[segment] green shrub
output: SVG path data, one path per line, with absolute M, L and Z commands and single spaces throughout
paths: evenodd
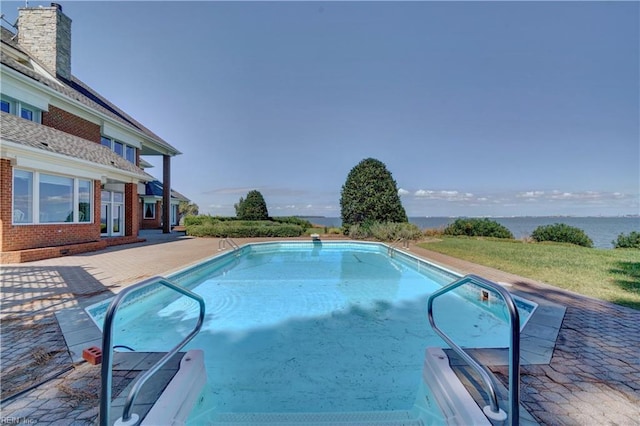
M 445 228 L 442 232 L 446 235 L 461 236 L 471 236 L 488 237 L 514 239 L 514 236 L 509 229 L 495 221 L 485 218 L 459 218 Z
M 349 227 L 348 234 L 351 238 L 358 239 L 366 239 L 371 238 L 380 241 L 395 241 L 402 238 L 407 239 L 419 239 L 422 235 L 421 231 L 416 225 L 409 223 L 397 223 L 365 222 L 367 223 L 352 225 Z
M 586 247 L 593 247 L 593 242 L 592 241 L 583 230 L 561 223 L 555 223 L 557 224 L 539 226 L 532 232 L 531 236 L 533 240 L 539 242 L 548 241 L 553 242 L 568 243 Z
M 184 225 L 186 226 L 197 225 L 201 225 L 209 223 L 213 223 L 216 219 L 209 215 L 199 215 L 197 216 L 188 216 L 184 217 Z
M 345 229 L 347 235 L 354 239 L 363 239 L 370 238 L 371 234 L 370 228 L 362 224 L 356 224 L 352 225 Z
M 272 222 L 254 221 L 224 221 L 226 222 L 208 223 L 197 225 L 187 226 L 186 231 L 188 235 L 199 237 L 216 237 L 220 238 L 229 237 L 241 238 L 262 237 L 278 237 L 282 238 L 289 237 L 297 237 L 303 235 L 303 230 L 299 225 L 281 224 Z
M 632 231 L 628 236 L 622 233 L 618 235 L 617 240 L 612 241 L 612 243 L 616 249 L 621 248 L 631 248 L 640 249 L 640 232 Z

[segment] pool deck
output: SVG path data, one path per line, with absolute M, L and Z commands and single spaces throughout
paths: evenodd
M 149 232 L 143 235 L 147 242 L 109 248 L 102 251 L 1 267 L 0 353 L 2 398 L 0 422 L 12 424 L 69 425 L 94 424 L 98 413 L 98 397 L 100 386 L 100 368 L 80 361 L 81 349 L 97 343 L 94 326 L 78 315 L 84 307 L 115 294 L 124 287 L 156 275 L 166 275 L 218 254 L 219 240 L 184 237 L 180 234 Z M 523 365 L 521 369 L 521 402 L 540 424 L 557 425 L 640 425 L 640 311 L 579 295 L 521 277 L 411 246 L 410 253 L 460 273 L 473 273 L 507 286 L 513 292 L 539 303 L 536 322 L 528 325 L 523 332 Z M 137 371 L 124 367 L 114 371 L 114 395 L 129 384 Z M 494 360 L 492 369 L 502 380 L 507 370 L 499 361 L 504 354 L 480 354 Z M 256 240 L 235 239 L 239 245 Z

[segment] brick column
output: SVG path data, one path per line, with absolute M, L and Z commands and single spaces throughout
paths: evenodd
M 139 218 L 140 211 L 138 194 L 137 189 L 137 184 L 133 183 L 127 183 L 125 186 L 125 236 L 137 236 L 139 232 L 140 222 L 140 216 Z
M 12 221 L 12 168 L 10 160 L 6 159 L 0 159 L 0 193 L 3 195 L 0 198 L 0 252 L 5 251 L 9 241 L 5 242 L 5 238 L 8 238 L 8 232 L 11 227 Z

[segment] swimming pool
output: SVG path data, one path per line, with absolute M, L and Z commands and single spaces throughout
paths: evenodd
M 207 301 L 206 323 L 199 335 L 187 347 L 204 349 L 210 396 L 203 405 L 212 416 L 228 413 L 279 413 L 388 412 L 410 410 L 418 399 L 429 401 L 428 390 L 422 388 L 421 373 L 427 347 L 445 345 L 431 330 L 426 319 L 426 300 L 432 291 L 457 279 L 457 275 L 400 252 L 390 256 L 388 246 L 371 243 L 294 242 L 253 244 L 223 255 L 173 275 L 171 279 L 201 295 Z M 150 288 L 133 295 L 123 306 L 114 322 L 114 342 L 141 351 L 166 351 L 190 331 L 197 318 L 197 306 L 189 299 L 177 297 L 161 288 Z M 484 299 L 479 289 L 468 288 L 438 298 L 434 313 L 450 336 L 466 347 L 506 347 L 509 335 L 506 310 L 495 298 Z M 87 309 L 100 328 L 107 303 Z M 534 305 L 518 301 L 522 325 L 532 312 Z

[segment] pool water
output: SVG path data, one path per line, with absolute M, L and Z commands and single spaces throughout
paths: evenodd
M 385 245 L 373 244 L 337 243 L 270 243 L 247 246 L 235 253 L 229 253 L 170 278 L 200 294 L 206 301 L 206 321 L 200 333 L 187 347 L 203 349 L 211 396 L 207 409 L 219 413 L 271 413 L 379 411 L 410 410 L 422 394 L 422 369 L 426 346 L 445 346 L 430 328 L 425 314 L 429 293 L 458 278 L 453 274 L 431 266 L 405 255 L 389 256 Z M 190 299 L 178 297 L 163 289 L 143 293 L 119 311 L 115 321 L 114 338 L 115 345 L 126 345 L 138 351 L 166 351 L 192 330 L 198 315 L 197 304 Z M 500 303 L 480 303 L 476 289 L 464 289 L 458 294 L 445 294 L 434 302 L 434 315 L 441 327 L 465 348 L 507 347 L 509 333 L 506 310 Z M 531 308 L 519 303 L 522 322 L 530 315 Z M 100 324 L 104 306 L 89 311 Z

